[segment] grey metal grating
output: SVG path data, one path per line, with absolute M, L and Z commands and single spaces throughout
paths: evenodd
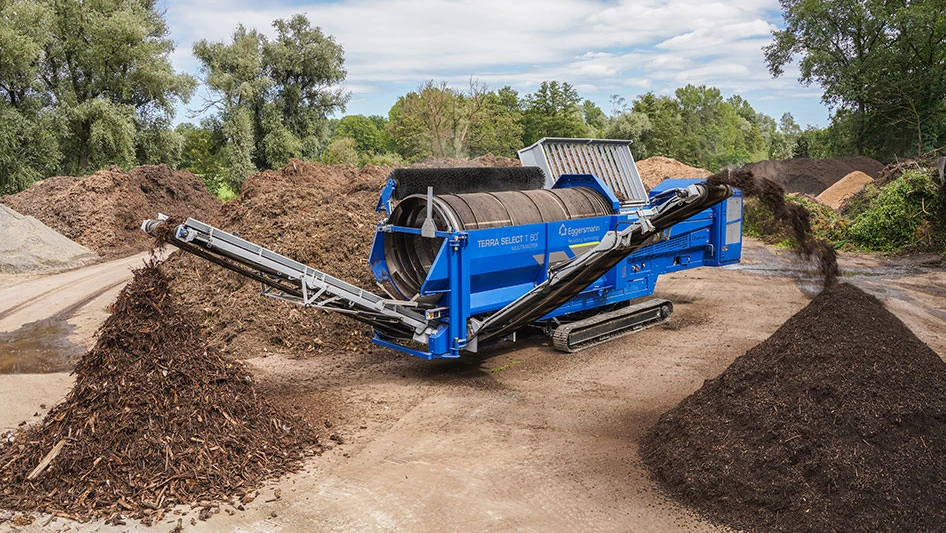
M 534 144 L 518 152 L 519 158 L 524 166 L 535 166 L 541 168 L 545 176 L 545 187 L 549 189 L 562 174 L 593 174 L 607 184 L 621 201 L 622 206 L 631 207 L 646 204 L 648 197 L 629 148 L 631 141 L 625 140 L 556 138 L 544 138 Z

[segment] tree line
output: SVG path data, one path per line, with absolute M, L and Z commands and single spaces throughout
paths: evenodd
M 855 153 L 886 160 L 899 156 L 922 154 L 946 145 L 946 4 L 941 0 L 839 0 L 829 1 L 780 0 L 786 28 L 774 32 L 774 42 L 763 49 L 772 76 L 783 76 L 785 66 L 797 59 L 800 72 L 799 82 L 805 85 L 816 83 L 824 89 L 823 102 L 833 109 L 830 127 L 810 137 L 824 153 Z
M 189 99 L 198 82 L 191 76 L 174 72 L 168 59 L 173 48 L 163 16 L 155 9 L 155 1 L 126 2 L 118 0 L 0 0 L 0 194 L 26 188 L 34 181 L 54 174 L 80 174 L 112 164 L 127 166 L 137 163 L 176 162 L 184 140 L 170 128 L 176 101 Z
M 613 94 L 607 111 L 580 95 L 575 87 L 561 80 L 543 81 L 533 93 L 521 94 L 509 86 L 492 89 L 472 79 L 462 89 L 431 79 L 396 100 L 386 116 L 343 115 L 349 96 L 339 88 L 346 77 L 343 47 L 302 15 L 273 21 L 274 38 L 239 25 L 223 42 L 198 41 L 193 48 L 205 90 L 192 105 L 202 120 L 172 127 L 176 106 L 194 100 L 197 78 L 174 72 L 169 60 L 174 48 L 156 0 L 0 0 L 0 194 L 15 192 L 48 175 L 86 173 L 115 164 L 125 167 L 148 163 L 164 163 L 191 170 L 216 190 L 238 191 L 244 177 L 257 170 L 282 167 L 291 157 L 335 163 L 407 163 L 433 157 L 515 156 L 516 151 L 543 137 L 630 138 L 635 158 L 663 155 L 712 170 L 753 160 L 862 154 L 884 159 L 926 151 L 946 144 L 946 17 L 935 0 L 887 2 L 781 0 L 786 27 L 774 32 L 775 41 L 763 51 L 772 74 L 779 77 L 788 63 L 799 57 L 802 84 L 819 83 L 833 112 L 828 128 L 801 128 L 787 112 L 777 120 L 757 111 L 740 95 L 725 96 L 715 87 L 688 85 L 668 94 L 646 93 L 630 100 Z

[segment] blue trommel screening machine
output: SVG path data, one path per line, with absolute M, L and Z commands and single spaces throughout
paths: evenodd
M 376 207 L 380 217 L 368 261 L 379 287 L 374 292 L 353 285 L 203 222 L 189 218 L 173 230 L 169 243 L 260 282 L 264 295 L 348 316 L 372 326 L 374 343 L 426 359 L 459 357 L 503 340 L 515 340 L 517 330 L 537 326 L 552 337 L 555 349 L 571 353 L 668 320 L 674 307 L 670 301 L 651 298 L 659 275 L 697 267 L 730 265 L 740 261 L 742 241 L 742 197 L 737 189 L 696 179 L 669 179 L 647 192 L 629 150 L 630 141 L 589 139 L 546 138 L 518 152 L 522 167 L 395 169 L 388 178 Z M 143 223 L 142 228 L 150 233 L 167 219 L 163 215 Z

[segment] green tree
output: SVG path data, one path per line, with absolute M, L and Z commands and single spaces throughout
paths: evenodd
M 328 115 L 344 109 L 349 96 L 337 86 L 346 76 L 342 47 L 301 15 L 296 15 L 288 20 L 278 19 L 273 23 L 277 36 L 272 40 L 258 32 L 238 25 L 229 42 L 209 42 L 203 39 L 194 45 L 194 53 L 201 64 L 201 69 L 212 96 L 205 104 L 204 109 L 218 110 L 226 145 L 222 153 L 230 186 L 236 190 L 247 175 L 258 168 L 275 168 L 285 165 L 291 157 L 316 158 L 328 137 Z
M 588 128 L 588 136 L 594 138 L 600 136 L 607 125 L 608 117 L 600 107 L 590 100 L 586 99 L 582 105 L 582 112 L 584 121 Z
M 135 143 L 137 147 L 136 158 L 139 164 L 167 164 L 176 169 L 180 164 L 184 142 L 184 137 L 170 126 L 170 121 L 165 119 L 156 121 L 137 131 Z
M 387 151 L 389 140 L 383 125 L 379 128 L 378 121 L 362 115 L 347 115 L 340 120 L 332 135 L 333 139 L 342 138 L 351 138 L 354 142 L 354 149 L 364 154 L 381 154 Z
M 632 141 L 630 148 L 635 159 L 642 159 L 648 157 L 648 152 L 645 138 L 652 128 L 650 118 L 646 114 L 639 112 L 628 111 L 610 120 L 604 132 L 604 138 L 611 139 L 623 139 Z
M 13 193 L 28 187 L 35 181 L 59 171 L 61 156 L 59 144 L 62 124 L 44 101 L 44 85 L 41 78 L 43 53 L 53 25 L 54 13 L 48 4 L 30 1 L 0 1 L 0 195 Z
M 0 196 L 14 193 L 29 187 L 33 182 L 54 174 L 58 171 L 61 157 L 58 146 L 57 123 L 54 117 L 49 113 L 31 114 L 30 118 L 7 103 L 0 101 Z
M 407 159 L 413 159 L 420 155 L 432 155 L 436 157 L 457 157 L 454 140 L 458 134 L 458 124 L 462 113 L 461 106 L 461 98 L 457 91 L 447 86 L 446 82 L 435 83 L 431 79 L 416 90 L 398 99 L 395 104 L 397 113 L 389 113 L 389 127 L 396 144 L 401 148 L 398 152 Z
M 466 91 L 459 91 L 450 87 L 444 82 L 436 83 L 429 80 L 416 90 L 400 98 L 390 110 L 387 130 L 390 134 L 397 152 L 408 161 L 415 161 L 431 155 L 437 157 L 464 157 L 494 150 L 505 153 L 515 145 L 514 134 L 517 130 L 515 120 L 509 106 L 509 96 L 515 97 L 515 92 L 510 89 L 502 94 L 492 92 L 484 85 L 472 81 Z
M 582 114 L 581 99 L 576 89 L 566 82 L 550 81 L 543 81 L 536 92 L 528 95 L 524 98 L 523 127 L 523 145 L 528 146 L 544 137 L 582 137 L 587 133 Z
M 345 137 L 342 137 L 332 140 L 323 152 L 321 158 L 322 162 L 326 164 L 338 164 L 357 165 L 359 161 L 359 155 L 356 149 L 356 141 L 351 138 Z
M 399 98 L 389 111 L 389 120 L 386 128 L 393 142 L 395 151 L 407 161 L 416 161 L 424 159 L 433 153 L 433 135 L 419 111 L 423 106 L 420 101 L 420 96 L 415 91 Z
M 173 47 L 162 14 L 151 0 L 126 1 L 104 0 L 89 3 L 82 0 L 0 0 L 0 112 L 4 117 L 4 139 L 0 144 L 0 188 L 12 191 L 53 173 L 81 173 L 113 164 L 134 165 L 140 157 L 145 161 L 175 161 L 178 141 L 168 129 L 176 102 L 188 100 L 197 82 L 190 76 L 174 73 L 169 61 Z
M 798 135 L 793 150 L 793 157 L 816 159 L 829 158 L 843 153 L 843 150 L 838 147 L 839 143 L 836 136 L 838 129 L 833 127 L 827 128 L 818 128 L 810 126 Z
M 775 41 L 764 49 L 767 63 L 773 76 L 782 76 L 786 64 L 799 56 L 800 82 L 806 85 L 817 83 L 824 89 L 823 101 L 837 110 L 831 121 L 835 139 L 844 140 L 851 151 L 884 157 L 902 153 L 922 151 L 946 142 L 946 22 L 942 0 L 880 1 L 842 0 L 834 2 L 815 2 L 807 0 L 780 0 L 786 28 L 774 32 Z
M 636 157 L 659 155 L 675 158 L 687 163 L 715 170 L 728 165 L 733 165 L 768 157 L 773 140 L 781 140 L 774 119 L 754 110 L 748 102 L 737 94 L 725 99 L 716 87 L 687 85 L 676 90 L 673 97 L 648 93 L 637 98 L 633 103 L 631 112 L 612 119 L 615 128 L 622 128 L 624 134 L 636 141 L 633 150 Z M 787 153 L 790 149 L 785 145 L 782 150 Z M 609 136 L 619 132 L 609 131 Z
M 214 191 L 218 190 L 223 183 L 226 171 L 221 154 L 224 142 L 220 123 L 213 119 L 204 119 L 198 127 L 189 123 L 180 124 L 175 131 L 183 140 L 181 154 L 180 167 L 188 170 L 199 177 L 208 188 Z
M 473 117 L 469 137 L 469 155 L 473 157 L 490 153 L 494 155 L 509 157 L 515 157 L 518 149 L 522 148 L 522 115 L 518 93 L 509 86 L 505 86 L 494 93 L 487 94 L 483 107 L 483 112 Z
M 154 1 L 105 1 L 89 3 L 81 0 L 59 0 L 51 2 L 53 15 L 50 38 L 45 45 L 41 66 L 41 76 L 47 93 L 57 104 L 57 112 L 64 120 L 69 133 L 61 139 L 67 170 L 84 173 L 89 167 L 98 168 L 116 163 L 128 165 L 134 163 L 136 131 L 173 116 L 175 102 L 189 99 L 196 82 L 190 75 L 174 73 L 170 63 L 173 42 L 168 36 L 168 28 Z
M 648 117 L 650 128 L 642 130 L 639 143 L 644 147 L 648 156 L 658 155 L 668 157 L 681 157 L 677 152 L 677 145 L 682 127 L 682 121 L 680 105 L 674 98 L 666 96 L 657 96 L 651 91 L 634 100 L 630 110 Z
M 777 160 L 795 157 L 794 150 L 801 134 L 801 129 L 791 114 L 786 112 L 782 116 L 778 123 L 766 115 L 760 113 L 757 121 L 760 125 L 764 137 L 768 146 L 768 158 Z
M 277 19 L 273 24 L 277 34 L 273 41 L 263 43 L 263 66 L 273 83 L 272 90 L 273 102 L 279 110 L 281 124 L 301 141 L 302 157 L 313 157 L 317 154 L 312 151 L 326 139 L 325 123 L 328 116 L 337 111 L 343 111 L 350 97 L 339 85 L 344 80 L 347 73 L 344 67 L 344 50 L 331 36 L 326 36 L 319 27 L 313 27 L 304 15 L 296 15 L 288 20 Z

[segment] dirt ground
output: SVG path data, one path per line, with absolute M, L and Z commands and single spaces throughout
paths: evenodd
M 268 485 L 243 511 L 224 506 L 208 521 L 197 521 L 197 510 L 183 509 L 150 529 L 133 521 L 123 526 L 72 523 L 42 515 L 21 531 L 168 531 L 181 519 L 185 530 L 267 532 L 305 530 L 373 531 L 512 530 L 535 531 L 720 531 L 660 494 L 646 475 L 637 455 L 638 438 L 659 416 L 766 337 L 806 304 L 818 285 L 811 267 L 795 262 L 790 252 L 770 249 L 748 239 L 740 266 L 723 269 L 698 269 L 661 277 L 655 294 L 676 303 L 671 323 L 569 356 L 553 350 L 545 337 L 534 336 L 456 361 L 427 362 L 377 347 L 369 353 L 297 360 L 288 353 L 266 353 L 249 360 L 262 390 L 282 404 L 299 406 L 310 420 L 330 424 L 343 441 L 309 462 L 303 471 Z M 841 254 L 844 278 L 878 297 L 941 357 L 946 351 L 946 272 L 934 257 L 888 258 Z M 66 374 L 0 376 L 3 404 L 17 407 L 0 411 L 0 430 L 14 428 L 28 411 L 41 413 L 64 395 L 71 383 Z M 0 317 L 17 300 L 0 298 Z M 0 530 L 14 527 L 0 521 Z

